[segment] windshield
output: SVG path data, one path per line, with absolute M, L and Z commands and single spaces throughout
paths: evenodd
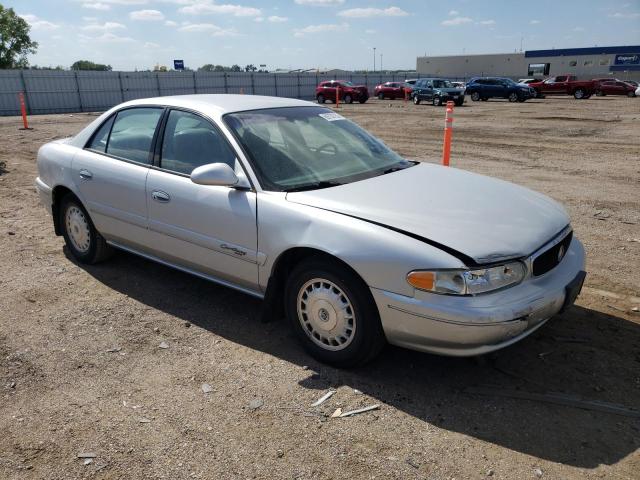
M 258 110 L 225 115 L 224 120 L 244 148 L 262 185 L 266 190 L 287 191 L 328 187 L 372 177 L 411 166 L 415 163 L 405 160 L 359 126 L 327 108 L 310 106 Z
M 343 81 L 339 83 L 343 84 L 341 85 L 348 86 L 354 86 L 352 82 L 348 81 Z
M 517 84 L 514 80 L 507 78 L 502 78 L 504 79 L 499 79 L 506 84 L 510 85 L 514 85 Z
M 433 87 L 436 88 L 455 88 L 453 84 L 450 81 L 446 80 L 433 80 Z

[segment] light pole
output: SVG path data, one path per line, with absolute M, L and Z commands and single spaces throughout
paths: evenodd
M 376 47 L 373 47 L 373 62 L 374 60 L 373 68 L 373 72 L 377 71 L 376 70 Z
M 382 73 L 383 69 L 383 64 L 382 62 L 383 56 L 382 52 L 380 55 L 380 70 Z

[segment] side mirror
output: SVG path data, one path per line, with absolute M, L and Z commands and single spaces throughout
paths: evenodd
M 232 168 L 227 163 L 211 163 L 195 168 L 191 173 L 190 178 L 192 182 L 200 185 L 219 186 L 227 186 L 229 187 L 238 185 L 239 180 Z

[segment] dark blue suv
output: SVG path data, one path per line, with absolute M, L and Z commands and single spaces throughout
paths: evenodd
M 535 97 L 535 90 L 523 84 L 519 84 L 509 78 L 491 77 L 484 77 L 482 78 L 473 78 L 467 83 L 466 90 L 466 94 L 470 96 L 473 101 L 483 100 L 484 102 L 490 98 L 503 98 L 507 99 L 511 102 L 523 102 L 531 98 Z

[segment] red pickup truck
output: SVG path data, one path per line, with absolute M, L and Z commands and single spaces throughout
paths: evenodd
M 538 82 L 529 83 L 528 86 L 535 89 L 538 97 L 542 97 L 546 95 L 556 95 L 561 94 L 568 95 L 572 95 L 577 99 L 588 99 L 595 91 L 595 82 L 591 81 L 578 81 L 575 75 L 561 75 L 548 78 L 542 81 Z

